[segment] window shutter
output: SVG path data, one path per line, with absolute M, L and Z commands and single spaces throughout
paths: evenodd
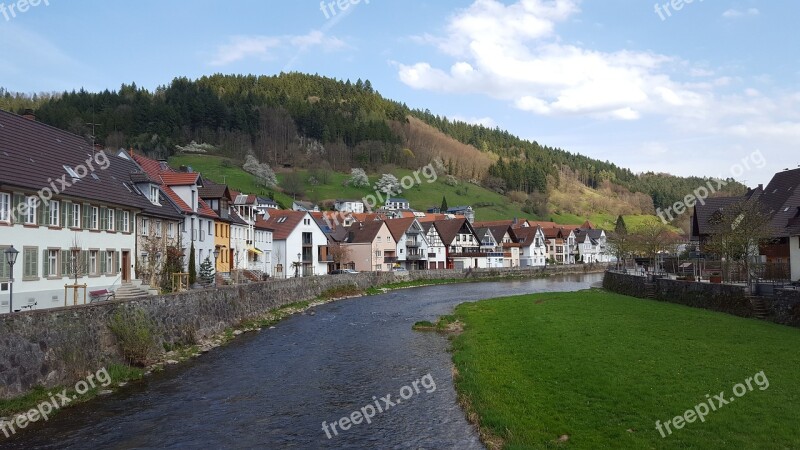
M 99 228 L 102 230 L 107 230 L 108 228 L 108 217 L 107 208 L 102 206 L 99 210 L 100 219 L 100 223 Z
M 49 208 L 48 202 L 40 201 L 38 207 L 37 211 L 38 217 L 38 223 L 40 226 L 45 225 L 45 226 L 49 224 Z
M 60 207 L 60 226 L 66 229 L 69 225 L 68 220 L 68 212 L 71 208 L 71 203 L 61 202 Z
M 70 277 L 72 273 L 71 267 L 72 265 L 72 251 L 68 250 L 60 250 L 61 266 L 61 277 Z
M 131 232 L 135 232 L 135 225 L 134 219 L 135 221 L 135 215 L 134 213 L 130 213 L 129 216 L 129 231 Z
M 120 252 L 116 251 L 118 252 L 115 252 L 116 262 L 116 264 L 114 273 L 119 273 L 121 268 L 120 265 L 121 265 L 120 260 Z
M 115 217 L 116 223 L 115 230 L 118 232 L 122 232 L 124 228 L 123 225 L 123 214 L 122 210 L 117 210 L 115 213 Z
M 64 214 L 65 220 L 62 224 L 63 227 L 67 228 L 72 226 L 74 216 L 73 207 L 73 203 L 64 203 Z
M 89 264 L 88 251 L 86 250 L 81 251 L 80 266 L 78 272 L 79 276 L 84 276 L 89 275 Z
M 106 269 L 106 253 L 105 251 L 101 251 L 97 253 L 99 253 L 100 263 L 100 274 L 104 274 L 107 272 Z
M 21 194 L 14 194 L 14 209 L 12 212 L 12 217 L 15 218 L 15 223 L 24 223 L 24 212 L 23 214 L 24 209 L 22 207 L 25 203 L 25 196 Z
M 42 251 L 43 257 L 43 266 L 42 264 L 43 269 L 42 278 L 47 278 L 48 275 L 50 271 L 49 266 L 48 250 L 46 249 Z
M 0 279 L 9 279 L 9 268 L 8 264 L 2 263 L 0 263 Z M 9 247 L 0 246 L 0 254 L 1 254 Z
M 89 204 L 83 204 L 82 208 L 83 210 L 83 214 L 82 229 L 89 229 L 90 225 L 90 221 L 91 207 Z

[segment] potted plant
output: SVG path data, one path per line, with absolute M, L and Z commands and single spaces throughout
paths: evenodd
M 718 283 L 716 284 L 722 283 L 722 277 L 720 272 L 712 272 L 711 276 L 710 277 L 710 282 L 713 283 Z

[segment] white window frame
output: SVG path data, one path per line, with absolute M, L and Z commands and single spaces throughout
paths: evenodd
M 160 220 L 155 220 L 154 225 L 155 223 L 155 235 L 157 238 L 161 238 L 162 236 L 162 221 Z
M 99 207 L 95 207 L 93 206 L 91 210 L 90 221 L 90 227 L 88 227 L 92 230 L 98 230 L 99 228 Z
M 36 225 L 37 221 L 38 197 L 32 196 L 27 196 L 26 199 L 26 211 L 24 224 L 28 225 Z
M 171 239 L 175 237 L 175 224 L 172 222 L 168 222 L 167 227 L 167 237 Z
M 140 234 L 142 236 L 148 236 L 149 234 L 149 219 L 146 217 L 141 217 Z
M 48 249 L 48 272 L 50 273 L 46 274 L 46 278 L 54 278 L 59 277 L 60 262 L 59 255 L 60 251 L 56 249 Z
M 159 198 L 159 191 L 158 187 L 151 185 L 150 188 L 150 201 L 155 205 L 160 205 Z
M 71 227 L 74 228 L 80 228 L 81 214 L 81 204 L 77 203 L 73 203 L 72 206 L 72 210 L 73 214 Z
M 0 222 L 10 223 L 11 217 L 11 195 L 7 193 L 0 193 Z
M 50 217 L 48 218 L 48 222 L 49 226 L 54 227 L 59 227 L 60 221 L 60 201 L 50 200 L 49 203 L 49 211 Z
M 115 210 L 111 208 L 110 207 L 107 211 L 107 231 L 115 231 L 116 227 L 115 220 L 116 219 L 115 214 Z
M 130 215 L 129 211 L 124 211 L 122 212 L 123 222 L 123 229 L 122 231 L 126 233 L 130 232 Z
M 106 274 L 111 275 L 115 274 L 114 268 L 115 252 L 113 251 L 106 251 Z
M 98 275 L 98 256 L 99 250 L 89 250 L 89 266 L 88 270 L 89 274 L 94 276 Z

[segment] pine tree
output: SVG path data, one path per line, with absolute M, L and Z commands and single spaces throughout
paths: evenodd
M 208 256 L 200 265 L 200 270 L 199 274 L 200 280 L 203 284 L 209 285 L 213 284 L 215 275 L 215 271 L 214 266 L 212 262 Z
M 194 245 L 192 242 L 190 249 L 189 263 L 188 267 L 189 277 L 189 284 L 190 286 L 195 284 L 197 279 L 197 274 L 195 258 L 195 250 Z
M 445 196 L 443 196 L 442 203 L 441 202 L 440 212 L 445 214 L 448 209 L 448 206 L 447 201 Z

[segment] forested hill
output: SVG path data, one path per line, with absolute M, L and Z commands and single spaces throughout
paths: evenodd
M 194 80 L 179 78 L 153 91 L 126 84 L 117 91 L 90 92 L 80 91 L 30 96 L 11 93 L 0 88 L 0 108 L 18 113 L 33 109 L 39 121 L 94 139 L 109 148 L 132 147 L 152 155 L 165 158 L 192 141 L 209 144 L 215 153 L 241 160 L 249 153 L 274 167 L 305 167 L 323 160 L 335 170 L 345 171 L 357 166 L 374 172 L 388 165 L 417 168 L 439 157 L 452 175 L 504 192 L 519 191 L 546 197 L 566 173 L 590 188 L 609 187 L 648 194 L 656 207 L 666 207 L 706 182 L 700 178 L 687 178 L 655 173 L 637 174 L 616 165 L 521 139 L 505 131 L 450 120 L 427 111 L 413 110 L 402 103 L 383 98 L 368 81 L 343 81 L 316 75 L 284 73 L 276 76 L 215 75 Z M 423 129 L 413 117 L 465 145 L 459 146 L 442 142 Z M 729 183 L 727 189 L 737 194 L 745 189 L 740 183 Z

